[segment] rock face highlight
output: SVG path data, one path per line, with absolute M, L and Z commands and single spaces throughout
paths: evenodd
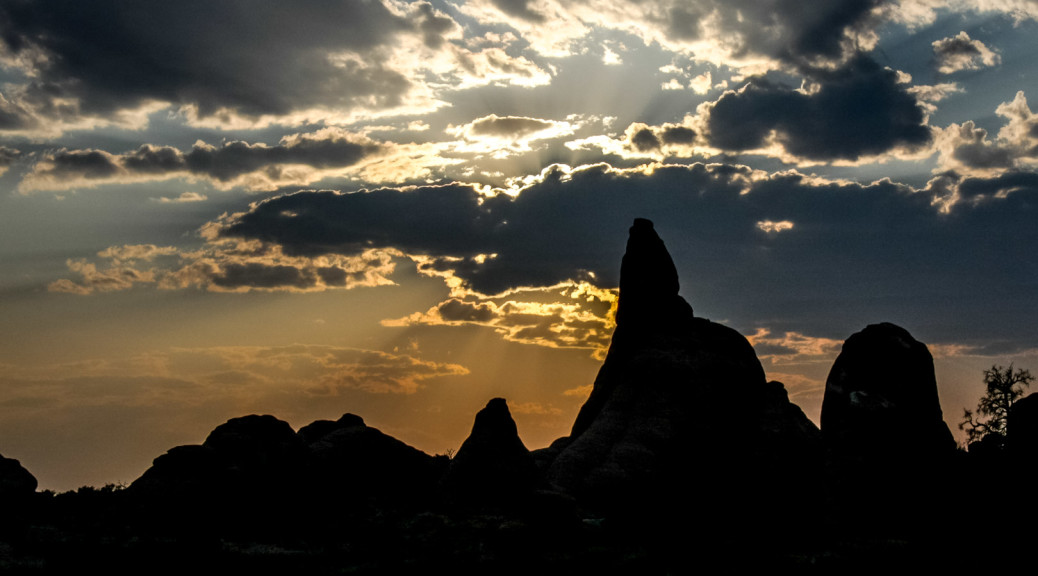
M 737 331 L 693 315 L 692 307 L 680 296 L 676 269 L 664 245 L 648 220 L 638 219 L 632 227 L 622 266 L 616 327 L 608 354 L 569 436 L 535 454 L 549 484 L 591 506 L 606 509 L 639 509 L 664 504 L 703 512 L 705 507 L 714 507 L 710 514 L 735 518 L 734 509 L 756 510 L 801 496 L 819 459 L 819 431 L 787 397 L 782 384 L 768 381 L 750 343 Z

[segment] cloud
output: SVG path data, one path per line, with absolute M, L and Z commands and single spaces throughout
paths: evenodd
M 467 85 L 501 82 L 528 85 L 543 84 L 549 76 L 531 61 L 496 48 L 473 52 L 461 45 L 464 30 L 453 18 L 426 2 L 367 1 L 330 3 L 317 0 L 305 0 L 288 5 L 266 0 L 248 3 L 190 0 L 175 5 L 151 0 L 130 4 L 109 0 L 84 4 L 70 0 L 58 0 L 45 5 L 34 2 L 6 3 L 0 18 L 0 43 L 7 67 L 21 69 L 25 82 L 8 86 L 0 103 L 0 130 L 55 134 L 63 130 L 118 121 L 138 127 L 145 125 L 149 113 L 171 107 L 195 125 L 221 128 L 265 126 L 274 123 L 296 125 L 308 121 L 341 124 L 357 117 L 432 110 L 443 105 L 436 95 L 438 82 L 461 73 Z
M 1024 92 L 1019 90 L 1012 101 L 1003 103 L 996 108 L 996 114 L 1006 120 L 994 139 L 990 139 L 988 132 L 971 121 L 950 125 L 946 128 L 938 130 L 935 145 L 939 153 L 937 171 L 960 176 L 991 178 L 1010 170 L 1031 170 L 1038 167 L 1038 116 L 1030 110 Z
M 964 70 L 976 70 L 986 67 L 998 66 L 1001 62 L 1001 56 L 989 49 L 982 41 L 971 39 L 966 31 L 962 31 L 957 35 L 932 42 L 937 71 L 943 74 L 950 74 Z
M 541 23 L 545 21 L 545 16 L 532 7 L 533 0 L 490 0 L 493 5 L 507 15 L 516 17 L 529 22 L 537 23 Z
M 66 262 L 69 271 L 79 276 L 81 281 L 77 282 L 66 279 L 60 279 L 48 285 L 48 290 L 52 292 L 61 292 L 85 295 L 97 292 L 107 292 L 127 290 L 138 284 L 151 284 L 155 282 L 155 272 L 149 269 L 141 270 L 131 265 L 122 265 L 114 263 L 100 270 L 95 263 L 88 262 L 84 259 L 71 259 Z
M 186 191 L 188 192 L 183 192 L 175 198 L 163 197 L 156 199 L 158 202 L 165 203 L 171 203 L 176 204 L 202 202 L 208 200 L 208 196 L 194 192 Z
M 773 365 L 810 362 L 821 360 L 830 363 L 840 351 L 844 340 L 811 336 L 795 332 L 786 332 L 781 335 L 775 335 L 767 328 L 757 328 L 754 334 L 746 336 L 759 357 Z
M 821 68 L 808 71 L 799 87 L 761 76 L 751 78 L 738 90 L 725 91 L 716 101 L 702 103 L 680 122 L 653 126 L 638 122 L 630 124 L 621 137 L 598 135 L 567 142 L 566 146 L 575 150 L 597 148 L 625 159 L 647 158 L 651 159 L 705 157 L 734 152 L 776 157 L 787 163 L 815 164 L 820 163 L 849 164 L 875 160 L 879 158 L 929 155 L 933 131 L 926 123 L 935 103 L 958 88 L 950 84 L 909 88 L 905 83 L 905 75 L 880 66 L 867 56 L 859 55 L 838 69 Z
M 510 406 L 510 411 L 516 414 L 544 416 L 560 416 L 563 414 L 562 410 L 551 405 L 546 405 L 542 403 L 534 402 L 520 402 Z
M 925 146 L 931 139 L 930 128 L 925 125 L 924 109 L 900 82 L 898 73 L 881 67 L 868 57 L 859 56 L 840 69 L 816 72 L 807 90 L 793 88 L 762 77 L 752 78 L 741 90 L 725 92 L 717 101 L 699 106 L 699 115 L 704 117 L 709 144 L 725 151 L 765 151 L 776 145 L 788 155 L 815 161 L 857 160 L 862 157 L 880 155 L 899 148 L 915 149 Z
M 447 376 L 458 376 L 468 374 L 468 369 L 458 364 L 426 361 L 412 355 L 336 346 L 296 344 L 285 346 L 186 348 L 151 354 L 151 361 L 204 381 L 214 382 L 227 374 L 239 374 L 237 378 L 243 385 L 268 383 L 304 389 L 309 394 L 321 396 L 337 394 L 345 388 L 380 394 L 412 394 L 423 386 L 426 380 Z
M 19 150 L 0 145 L 0 175 L 3 175 L 22 155 Z
M 446 76 L 454 76 L 457 81 L 456 88 L 460 89 L 490 84 L 499 85 L 512 85 L 526 87 L 542 86 L 550 83 L 552 75 L 532 61 L 521 55 L 511 56 L 505 48 L 498 46 L 485 47 L 475 51 L 451 45 L 450 58 L 442 61 L 440 73 Z
M 794 229 L 794 223 L 787 220 L 777 222 L 769 220 L 763 220 L 758 222 L 757 223 L 757 227 L 762 231 L 768 234 L 775 234 Z
M 525 1 L 475 0 L 460 7 L 464 12 L 487 24 L 505 23 L 513 28 L 540 54 L 556 57 L 577 53 L 581 42 L 594 27 L 634 34 L 648 44 L 657 43 L 669 50 L 696 54 L 697 59 L 758 72 L 781 66 L 799 66 L 846 60 L 854 49 L 868 49 L 875 44 L 875 27 L 884 20 L 881 2 L 870 0 L 842 0 L 821 5 L 808 5 L 796 2 L 758 2 L 750 0 L 663 0 L 604 2 L 593 0 L 533 0 Z
M 890 320 L 925 334 L 928 341 L 962 340 L 961 327 L 968 323 L 972 339 L 1036 340 L 1038 328 L 1020 313 L 1033 304 L 1035 267 L 1029 249 L 1038 243 L 1033 217 L 1038 174 L 1016 170 L 991 179 L 966 178 L 959 183 L 960 194 L 985 197 L 942 213 L 932 187 L 917 189 L 883 179 L 869 184 L 825 180 L 791 171 L 768 173 L 733 164 L 649 165 L 624 170 L 601 164 L 576 168 L 553 166 L 509 192 L 460 183 L 355 192 L 307 191 L 273 197 L 206 225 L 204 249 L 146 262 L 96 258 L 75 269 L 80 279 L 55 285 L 51 289 L 103 290 L 131 285 L 218 290 L 320 290 L 389 284 L 401 258 L 413 260 L 421 273 L 442 278 L 451 293 L 444 300 L 397 321 L 418 324 L 478 324 L 516 341 L 561 346 L 597 347 L 607 331 L 603 298 L 590 305 L 570 297 L 574 286 L 615 287 L 627 229 L 635 217 L 651 218 L 673 254 L 682 278 L 683 293 L 700 315 L 722 318 L 732 326 L 766 325 L 776 333 L 792 332 L 820 337 L 842 337 L 870 322 Z M 761 223 L 795 222 L 793 230 L 763 234 Z
M 634 216 L 653 219 L 679 264 L 686 296 L 697 310 L 713 310 L 738 323 L 774 319 L 775 329 L 824 336 L 836 327 L 811 324 L 814 317 L 849 323 L 839 334 L 884 317 L 931 326 L 934 334 L 951 334 L 949 302 L 970 301 L 977 339 L 1002 331 L 1037 338 L 1036 329 L 1010 310 L 1026 309 L 1034 297 L 1031 260 L 1026 247 L 1038 242 L 1038 233 L 1029 216 L 1036 188 L 1034 172 L 975 184 L 1010 192 L 992 195 L 989 201 L 942 214 L 929 191 L 881 180 L 870 184 L 828 181 L 791 172 L 769 174 L 726 164 L 654 165 L 624 170 L 601 164 L 574 169 L 552 167 L 511 195 L 488 196 L 481 187 L 461 184 L 378 190 L 363 193 L 301 192 L 256 203 L 250 210 L 214 223 L 215 237 L 258 241 L 280 247 L 286 255 L 311 258 L 332 253 L 350 257 L 370 249 L 392 249 L 411 258 L 426 258 L 425 271 L 440 269 L 462 289 L 489 296 L 521 287 L 551 287 L 570 280 L 602 287 L 615 287 L 625 233 Z M 497 329 L 502 306 L 480 297 L 457 298 L 449 306 L 426 310 L 417 321 L 486 323 Z M 762 235 L 758 222 L 796 222 L 793 231 Z
M 220 346 L 201 348 L 174 348 L 144 353 L 125 358 L 100 358 L 64 364 L 44 364 L 8 371 L 0 397 L 0 407 L 14 402 L 29 403 L 55 410 L 64 407 L 115 405 L 140 407 L 151 404 L 194 405 L 201 401 L 219 403 L 232 398 L 238 403 L 276 396 L 292 390 L 315 396 L 335 395 L 346 389 L 376 394 L 413 394 L 435 378 L 466 375 L 470 371 L 460 364 L 428 361 L 413 355 L 338 346 L 296 344 L 284 346 Z
M 383 143 L 336 128 L 326 128 L 313 133 L 287 135 L 276 145 L 232 141 L 216 146 L 199 141 L 187 152 L 172 147 L 146 144 L 131 152 L 116 154 L 94 149 L 74 150 L 62 149 L 45 153 L 18 185 L 22 194 L 45 190 L 65 190 L 119 183 L 134 183 L 178 178 L 203 179 L 220 189 L 240 187 L 250 190 L 271 190 L 287 186 L 301 186 L 329 177 L 355 175 L 376 182 L 394 183 L 422 177 L 428 169 L 457 161 L 439 157 L 439 147 L 432 145 Z M 198 197 L 181 197 L 178 201 L 198 200 Z
M 650 126 L 638 121 L 629 125 L 619 138 L 612 138 L 604 135 L 594 136 L 567 142 L 565 146 L 574 150 L 599 148 L 603 153 L 616 155 L 626 159 L 643 159 L 648 158 L 660 160 L 670 156 L 679 157 L 689 157 L 699 153 L 699 148 L 706 145 L 695 129 L 684 124 L 666 123 L 660 126 Z M 692 122 L 692 118 L 688 117 L 685 122 Z
M 492 328 L 505 340 L 554 348 L 590 349 L 597 358 L 604 358 L 615 323 L 616 291 L 598 288 L 589 282 L 570 282 L 547 287 L 526 287 L 510 290 L 500 294 L 488 295 L 464 289 L 458 290 L 448 299 L 423 312 L 418 312 L 403 318 L 382 321 L 386 326 L 443 325 L 457 326 L 467 324 Z
M 530 151 L 532 143 L 539 140 L 554 139 L 570 135 L 579 127 L 579 123 L 549 120 L 518 116 L 499 116 L 492 114 L 460 126 L 452 126 L 447 129 L 449 133 L 464 139 L 465 143 L 451 147 L 457 152 L 482 153 L 491 154 L 496 158 L 502 158 L 513 154 Z
M 713 87 L 712 76 L 709 70 L 693 78 L 690 83 L 690 87 L 696 94 L 705 94 Z
M 167 290 L 195 288 L 218 292 L 279 291 L 305 292 L 393 284 L 389 278 L 395 270 L 394 251 L 367 250 L 351 256 L 329 254 L 315 258 L 285 255 L 280 247 L 256 242 L 214 241 L 199 250 L 184 250 L 173 247 L 158 247 L 151 245 L 131 245 L 110 247 L 98 253 L 94 262 L 84 258 L 68 260 L 67 267 L 76 279 L 63 278 L 50 283 L 48 291 L 83 295 L 126 290 L 142 285 L 148 285 Z
M 937 111 L 937 103 L 942 101 L 953 94 L 963 92 L 962 87 L 955 83 L 942 83 L 934 85 L 915 85 L 908 88 L 907 92 L 918 99 L 920 107 L 926 112 L 926 118 L 924 122 L 928 123 L 930 115 Z

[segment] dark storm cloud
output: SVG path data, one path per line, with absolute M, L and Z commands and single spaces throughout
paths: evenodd
M 654 13 L 668 38 L 678 41 L 698 40 L 708 35 L 721 37 L 726 43 L 735 46 L 734 57 L 744 56 L 749 53 L 766 55 L 794 65 L 810 64 L 820 59 L 839 60 L 856 34 L 871 28 L 877 22 L 874 10 L 883 0 L 840 0 L 818 3 L 803 2 L 799 0 L 701 0 L 694 2 L 660 2 Z
M 102 113 L 136 106 L 150 100 L 195 105 L 203 118 L 226 108 L 248 116 L 279 115 L 314 106 L 383 108 L 398 105 L 411 84 L 407 77 L 388 67 L 377 51 L 394 46 L 400 33 L 418 34 L 426 45 L 437 47 L 453 25 L 421 3 L 412 6 L 412 12 L 404 17 L 388 10 L 381 2 L 305 0 L 291 3 L 268 0 L 242 2 L 199 0 L 167 1 L 74 0 L 6 0 L 0 4 L 0 38 L 6 50 L 21 56 L 36 55 L 36 68 L 27 99 L 38 107 L 59 98 L 79 98 L 83 113 Z M 330 53 L 357 53 L 362 57 L 331 61 Z M 11 114 L 0 109 L 0 123 Z
M 1038 173 L 1022 171 L 1009 171 L 996 177 L 988 178 L 965 178 L 958 185 L 958 193 L 966 199 L 993 198 L 1000 196 L 1017 195 L 1018 199 L 1026 204 L 1028 210 L 1033 210 L 1033 202 L 1038 199 Z
M 473 187 L 458 185 L 355 193 L 303 192 L 267 200 L 224 224 L 223 236 L 259 239 L 278 244 L 288 253 L 315 255 L 327 253 L 356 254 L 367 248 L 394 247 L 406 253 L 470 258 L 478 254 L 497 254 L 477 266 L 461 267 L 456 272 L 476 290 L 493 294 L 514 286 L 547 286 L 591 272 L 601 286 L 615 286 L 628 226 L 635 217 L 651 218 L 678 262 L 684 292 L 696 308 L 723 314 L 744 327 L 767 320 L 782 329 L 842 338 L 865 323 L 886 320 L 926 326 L 931 337 L 972 331 L 979 339 L 1005 332 L 1013 337 L 1038 338 L 1038 329 L 1018 311 L 1033 307 L 1038 272 L 1031 253 L 1038 240 L 1035 174 L 1017 176 L 1018 181 L 987 182 L 988 189 L 1014 189 L 1007 197 L 957 207 L 949 214 L 940 214 L 928 194 L 886 181 L 871 184 L 819 184 L 792 173 L 760 179 L 743 166 L 659 166 L 650 171 L 620 171 L 601 165 L 570 172 L 552 170 L 514 199 L 503 196 L 483 200 Z M 761 221 L 789 221 L 793 227 L 777 235 L 760 234 Z M 819 318 L 827 318 L 825 326 L 812 325 Z
M 230 224 L 222 235 L 260 239 L 282 245 L 288 254 L 310 256 L 331 253 L 358 254 L 366 248 L 396 246 L 435 256 L 464 256 L 480 253 L 493 228 L 503 226 L 493 207 L 510 203 L 506 197 L 490 199 L 480 205 L 479 196 L 470 185 L 453 184 L 445 186 L 420 187 L 406 192 L 394 189 L 384 189 L 348 194 L 329 192 L 302 192 L 259 203 L 250 211 Z M 394 214 L 394 218 L 387 221 L 387 214 Z
M 805 92 L 762 78 L 751 79 L 741 91 L 725 93 L 710 109 L 708 121 L 710 144 L 726 150 L 748 150 L 765 146 L 772 131 L 788 153 L 812 160 L 855 160 L 862 156 L 881 154 L 897 147 L 918 147 L 931 141 L 931 131 L 925 124 L 925 115 L 917 100 L 899 83 L 896 72 L 881 67 L 868 57 L 859 56 L 836 71 L 817 71 L 814 78 L 818 84 L 817 91 Z

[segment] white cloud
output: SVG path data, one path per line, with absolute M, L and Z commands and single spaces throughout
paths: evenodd
M 794 223 L 787 220 L 780 221 L 764 220 L 756 223 L 757 228 L 768 234 L 776 234 L 794 229 Z
M 459 152 L 486 154 L 499 158 L 530 151 L 534 142 L 564 137 L 573 133 L 582 125 L 582 121 L 574 117 L 564 121 L 549 120 L 519 116 L 499 116 L 491 114 L 459 126 L 449 126 L 447 132 L 464 140 L 451 146 L 452 150 Z
M 1032 168 L 1038 166 L 1038 116 L 1031 111 L 1023 91 L 1018 91 L 1012 101 L 1003 103 L 996 108 L 996 114 L 1007 120 L 994 139 L 990 139 L 988 132 L 971 121 L 960 124 L 952 124 L 945 128 L 938 129 L 935 146 L 939 154 L 937 171 L 954 171 L 962 175 L 989 177 L 1011 168 Z
M 957 35 L 932 42 L 938 73 L 949 74 L 964 70 L 977 70 L 981 68 L 996 66 L 1001 63 L 1001 57 L 979 40 L 971 39 L 967 32 L 962 31 Z

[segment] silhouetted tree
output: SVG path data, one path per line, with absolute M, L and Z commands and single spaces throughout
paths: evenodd
M 1012 364 L 1007 368 L 996 366 L 984 371 L 984 380 L 986 387 L 986 393 L 981 399 L 975 412 L 964 408 L 964 420 L 959 424 L 959 428 L 966 431 L 969 443 L 978 442 L 990 435 L 997 435 L 1000 440 L 1004 440 L 1009 411 L 1012 405 L 1024 395 L 1024 390 L 1034 378 L 1027 369 L 1014 370 Z

